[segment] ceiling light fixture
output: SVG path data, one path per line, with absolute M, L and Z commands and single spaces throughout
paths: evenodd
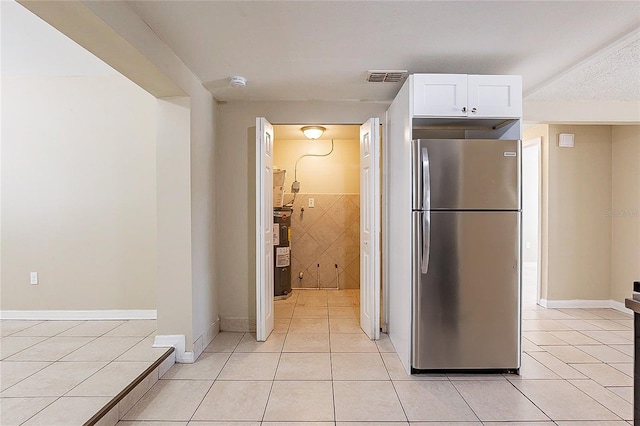
M 301 130 L 308 139 L 314 140 L 320 138 L 326 129 L 325 127 L 319 126 L 305 126 L 301 128 Z
M 232 87 L 245 87 L 247 82 L 247 79 L 241 76 L 231 76 L 229 80 L 229 85 Z

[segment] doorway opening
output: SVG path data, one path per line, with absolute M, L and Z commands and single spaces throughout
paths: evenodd
M 257 277 L 257 340 L 266 339 L 272 330 L 287 322 L 299 332 L 330 333 L 329 326 L 364 333 L 371 339 L 379 339 L 380 317 L 380 202 L 379 162 L 380 142 L 378 119 L 372 119 L 363 125 L 327 125 L 324 134 L 311 140 L 304 136 L 300 125 L 269 125 L 264 118 L 257 118 L 257 129 L 266 128 L 263 140 L 259 130 L 256 139 L 259 152 L 265 152 L 265 161 L 257 163 L 257 171 L 264 170 L 257 178 L 258 200 L 257 213 L 261 217 L 257 222 L 258 235 L 273 228 L 273 258 L 260 250 L 270 251 L 267 236 L 257 243 L 257 263 L 264 257 L 270 261 L 261 263 L 261 273 Z M 321 314 L 326 320 L 314 321 Z M 273 192 L 265 196 L 265 192 L 272 188 Z M 272 150 L 268 141 L 273 138 Z M 273 208 L 272 215 L 265 212 Z
M 524 142 L 522 156 L 522 276 L 523 306 L 529 306 L 538 304 L 540 300 L 540 212 L 541 146 L 541 138 L 535 138 Z

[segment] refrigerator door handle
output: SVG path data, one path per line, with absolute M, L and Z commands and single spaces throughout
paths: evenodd
M 430 252 L 430 212 L 426 211 L 422 213 L 421 235 L 422 241 L 421 271 L 422 275 L 427 274 L 428 270 Z
M 422 147 L 421 151 L 422 175 L 422 206 L 423 210 L 430 210 L 430 170 L 428 150 L 426 147 Z

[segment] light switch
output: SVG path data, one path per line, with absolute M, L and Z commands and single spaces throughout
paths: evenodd
M 30 272 L 30 284 L 34 285 L 38 284 L 38 273 L 36 272 Z
M 314 208 L 315 206 L 315 202 L 314 198 L 309 198 L 308 201 L 308 207 L 310 208 Z

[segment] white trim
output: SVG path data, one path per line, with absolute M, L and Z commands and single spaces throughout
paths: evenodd
M 540 299 L 539 303 L 542 307 L 555 309 L 570 308 L 605 308 L 614 309 L 625 313 L 632 314 L 633 311 L 625 307 L 623 303 L 613 300 L 582 300 L 578 299 L 564 300 L 554 300 Z
M 157 335 L 154 340 L 153 347 L 175 347 L 176 361 L 178 363 L 194 363 L 195 360 L 193 352 L 186 352 L 185 335 Z
M 21 320 L 130 320 L 157 319 L 157 310 L 0 310 L 0 319 Z
M 525 267 L 533 267 L 537 266 L 537 263 L 539 262 L 522 262 L 522 266 Z

